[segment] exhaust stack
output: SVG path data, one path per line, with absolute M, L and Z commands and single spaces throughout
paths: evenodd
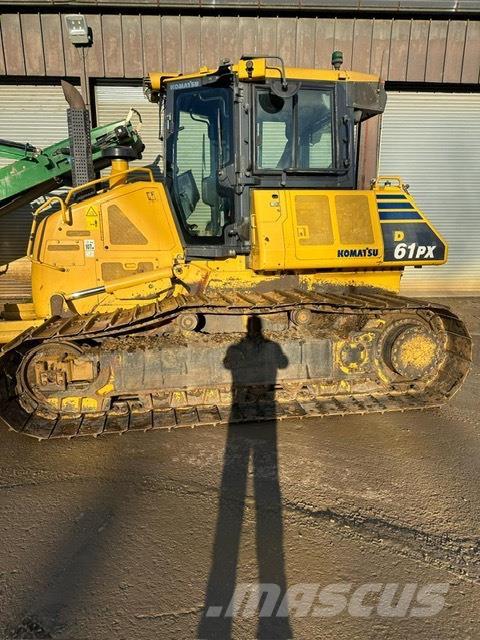
M 61 83 L 64 96 L 69 105 L 67 111 L 68 133 L 70 141 L 70 151 L 72 166 L 72 183 L 74 187 L 84 184 L 94 179 L 95 175 L 94 171 L 92 155 L 91 138 L 91 126 L 89 114 L 82 96 L 78 90 L 72 85 L 62 79 Z

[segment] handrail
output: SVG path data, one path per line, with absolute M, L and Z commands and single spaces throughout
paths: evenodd
M 49 198 L 41 205 L 37 208 L 33 214 L 34 219 L 42 212 L 52 206 L 53 202 L 59 202 L 60 208 L 62 215 L 62 220 L 65 224 L 68 222 L 66 214 L 66 206 L 65 202 L 59 195 L 54 195 Z
M 62 214 L 62 219 L 65 224 L 67 223 L 66 210 L 65 204 L 60 196 L 54 195 L 36 209 L 32 215 L 33 217 L 31 229 L 27 247 L 26 257 L 33 264 L 37 264 L 59 271 L 63 272 L 67 271 L 64 267 L 60 267 L 38 260 L 33 257 L 33 245 L 35 238 L 38 225 L 38 215 L 50 207 L 51 207 L 54 202 L 59 202 Z
M 65 206 L 69 204 L 74 194 L 76 194 L 82 191 L 90 188 L 95 185 L 103 182 L 107 182 L 113 177 L 117 178 L 118 176 L 141 172 L 147 173 L 151 182 L 155 182 L 152 170 L 147 167 L 134 167 L 126 170 L 117 172 L 112 176 L 112 174 L 91 181 L 73 188 L 69 191 L 65 199 Z
M 372 186 L 376 185 L 380 186 L 382 183 L 384 187 L 385 186 L 392 186 L 391 183 L 393 181 L 397 182 L 399 188 L 402 188 L 403 184 L 402 178 L 399 176 L 385 175 L 379 175 L 376 179 L 372 180 Z

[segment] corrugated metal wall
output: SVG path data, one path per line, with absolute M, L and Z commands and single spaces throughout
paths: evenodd
M 66 105 L 60 85 L 0 85 L 0 103 L 1 107 L 0 130 L 0 138 L 21 142 L 28 142 L 39 147 L 44 147 L 67 137 L 67 127 L 65 111 Z M 0 265 L 10 264 L 6 273 L 4 265 L 0 267 L 0 298 L 27 298 L 30 294 L 30 263 L 21 257 L 25 252 L 32 221 L 31 206 L 26 206 L 9 215 L 0 218 Z M 0 167 L 13 161 L 0 158 Z
M 337 48 L 344 52 L 345 67 L 382 74 L 384 78 L 393 81 L 478 83 L 480 70 L 480 22 L 476 20 L 354 18 L 181 15 L 148 15 L 146 8 L 142 14 L 87 14 L 87 20 L 93 32 L 94 44 L 88 51 L 87 62 L 89 76 L 100 78 L 140 78 L 151 70 L 192 71 L 203 65 L 215 66 L 222 57 L 237 59 L 243 52 L 280 54 L 289 66 L 330 67 L 331 52 Z M 69 43 L 62 13 L 3 13 L 0 17 L 0 75 L 26 76 L 79 76 L 80 66 L 78 51 Z
M 409 292 L 445 295 L 480 294 L 480 116 L 480 94 L 390 92 L 382 124 L 379 173 L 402 176 L 422 209 L 447 240 L 449 247 L 448 265 L 425 267 L 420 270 L 408 269 L 402 283 L 405 292 Z

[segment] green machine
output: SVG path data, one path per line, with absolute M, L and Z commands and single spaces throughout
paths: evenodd
M 71 185 L 74 179 L 73 160 L 74 154 L 71 149 L 71 138 L 56 143 L 43 149 L 38 148 L 28 143 L 21 143 L 0 139 L 0 157 L 13 159 L 13 162 L 0 169 L 0 216 L 14 211 L 23 205 L 64 185 Z M 93 161 L 93 170 L 100 170 L 110 165 L 112 159 L 119 153 L 127 154 L 132 160 L 141 156 L 144 146 L 139 135 L 128 118 L 125 120 L 97 127 L 91 130 L 91 157 Z

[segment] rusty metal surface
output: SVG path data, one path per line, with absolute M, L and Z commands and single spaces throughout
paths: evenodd
M 476 12 L 480 11 L 480 2 L 476 0 L 322 0 L 293 0 L 289 1 L 283 0 L 216 0 L 214 7 L 228 9 L 242 7 L 247 8 L 284 10 L 294 8 L 307 11 L 316 9 L 325 11 L 334 10 L 341 12 L 375 12 L 411 13 L 415 12 L 448 13 Z M 190 8 L 204 8 L 210 6 L 203 0 L 121 0 L 120 2 L 112 0 L 82 0 L 81 5 L 85 7 L 105 7 L 112 6 L 118 8 L 118 5 L 129 7 Z M 28 6 L 44 5 L 46 6 L 59 4 L 58 0 L 22 0 L 20 4 Z M 0 4 L 12 4 L 5 0 L 0 0 Z
M 101 13 L 88 15 L 88 19 L 94 34 L 93 46 L 88 50 L 87 63 L 89 76 L 100 78 L 140 78 L 152 70 L 161 70 L 190 72 L 204 64 L 215 66 L 222 57 L 237 58 L 246 51 L 263 53 L 267 50 L 283 56 L 288 66 L 329 67 L 331 52 L 335 49 L 343 50 L 346 67 L 373 73 L 381 73 L 384 79 L 396 82 L 400 81 L 478 83 L 480 68 L 480 29 L 478 20 L 456 18 L 427 20 L 421 14 L 418 18 L 357 17 L 292 16 L 266 16 L 196 15 L 158 15 L 148 12 L 148 5 L 142 4 L 143 15 Z M 40 76 L 79 75 L 79 56 L 69 42 L 62 13 L 2 13 L 0 23 L 2 46 L 0 50 L 0 75 L 15 76 Z

